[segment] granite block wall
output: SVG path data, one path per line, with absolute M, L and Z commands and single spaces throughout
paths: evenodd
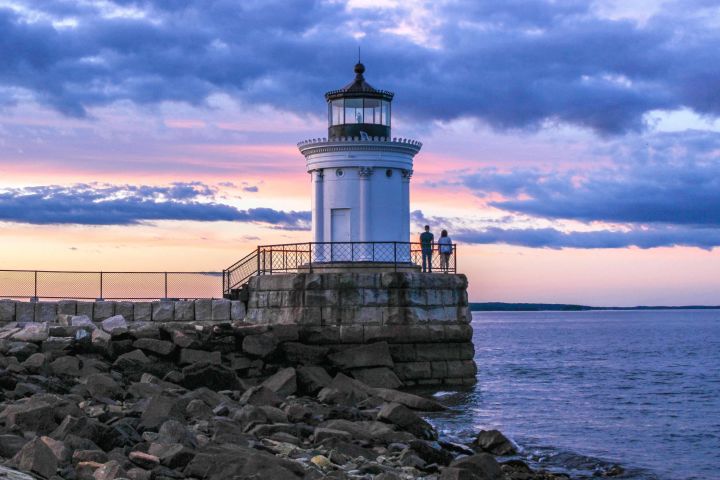
M 474 359 L 471 320 L 467 292 L 467 278 L 463 275 L 427 274 L 412 272 L 387 272 L 383 273 L 312 273 L 284 274 L 256 277 L 250 280 L 246 322 L 264 325 L 293 324 L 299 327 L 300 342 L 304 345 L 324 346 L 332 354 L 380 342 L 388 343 L 391 365 L 383 364 L 380 360 L 369 368 L 389 368 L 404 385 L 472 384 L 476 381 L 477 368 Z M 357 369 L 367 369 L 369 365 L 363 364 Z

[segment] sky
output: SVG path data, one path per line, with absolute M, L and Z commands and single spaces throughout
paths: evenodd
M 411 183 L 412 236 L 427 222 L 436 230 L 446 228 L 459 246 L 458 268 L 468 275 L 472 301 L 551 302 L 597 305 L 720 304 L 720 37 L 720 0 L 609 0 L 603 1 L 501 0 L 494 1 L 236 0 L 0 0 L 0 269 L 154 270 L 218 271 L 259 245 L 310 241 L 310 180 L 296 142 L 327 135 L 325 93 L 349 83 L 360 46 L 367 82 L 393 92 L 393 135 L 422 140 Z

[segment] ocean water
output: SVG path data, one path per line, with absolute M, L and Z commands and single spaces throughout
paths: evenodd
M 651 311 L 535 312 L 476 312 L 473 317 L 478 383 L 472 388 L 434 392 L 452 410 L 434 415 L 429 418 L 445 438 L 468 441 L 480 429 L 498 428 L 522 448 L 520 457 L 547 470 L 570 473 L 574 478 L 587 478 L 618 463 L 625 469 L 624 479 L 645 480 L 720 479 L 720 310 L 661 310 Z

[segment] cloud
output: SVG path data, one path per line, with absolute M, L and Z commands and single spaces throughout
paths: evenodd
M 458 180 L 430 185 L 441 189 L 459 185 L 466 187 L 490 206 L 505 212 L 503 217 L 466 219 L 431 217 L 417 210 L 412 217 L 416 224 L 427 223 L 449 229 L 454 239 L 471 243 L 500 243 L 542 248 L 622 248 L 632 246 L 643 248 L 686 246 L 710 249 L 720 245 L 720 133 L 709 131 L 686 131 L 629 137 L 597 147 L 596 156 L 613 159 L 596 166 L 586 165 L 568 169 L 524 169 L 502 170 L 495 168 L 457 172 Z
M 252 208 L 244 210 L 214 201 L 216 188 L 199 182 L 178 183 L 167 186 L 146 186 L 91 184 L 78 184 L 70 186 L 52 185 L 5 189 L 0 192 L 0 221 L 36 224 L 129 225 L 162 220 L 211 221 L 231 221 L 267 224 L 274 228 L 286 230 L 309 230 L 310 212 L 280 211 L 268 208 Z
M 0 87 L 30 92 L 36 100 L 71 116 L 84 117 L 92 107 L 127 100 L 143 105 L 175 100 L 202 106 L 213 93 L 224 92 L 247 104 L 269 104 L 283 111 L 323 114 L 321 93 L 348 83 L 357 39 L 361 35 L 368 80 L 374 85 L 397 91 L 398 113 L 425 122 L 473 117 L 499 128 L 532 128 L 556 122 L 584 127 L 608 136 L 643 129 L 647 112 L 685 108 L 713 117 L 720 115 L 720 71 L 715 67 L 720 61 L 720 33 L 712 21 L 718 14 L 717 6 L 708 2 L 685 3 L 667 2 L 645 22 L 603 15 L 593 2 L 540 0 L 481 2 L 466 0 L 426 3 L 403 3 L 393 8 L 351 8 L 345 1 L 237 2 L 233 0 L 76 2 L 65 0 L 38 2 L 17 0 L 12 8 L 0 6 L 0 56 L 3 60 Z
M 545 248 L 558 249 L 565 248 L 598 249 L 637 247 L 643 249 L 662 247 L 687 246 L 710 250 L 720 245 L 720 229 L 670 228 L 660 227 L 648 229 L 632 229 L 628 231 L 599 230 L 591 231 L 562 231 L 552 228 L 523 229 L 517 228 L 491 228 L 481 230 L 461 230 L 451 236 L 457 241 L 475 244 L 505 244 L 535 248 Z
M 684 132 L 658 134 L 633 141 L 626 138 L 621 145 L 612 146 L 607 153 L 615 158 L 613 164 L 584 170 L 554 171 L 525 170 L 501 171 L 494 169 L 485 169 L 474 172 L 465 172 L 460 183 L 483 199 L 498 193 L 503 199 L 488 201 L 489 205 L 508 212 L 555 220 L 560 219 L 595 222 L 678 225 L 720 227 L 720 132 Z

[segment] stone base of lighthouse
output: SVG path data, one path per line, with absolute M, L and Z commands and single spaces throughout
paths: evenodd
M 308 356 L 323 355 L 336 365 L 361 380 L 376 386 L 449 385 L 473 384 L 476 380 L 477 367 L 474 361 L 471 320 L 467 294 L 467 280 L 464 275 L 405 272 L 338 272 L 265 275 L 252 278 L 249 285 L 248 309 L 245 322 L 259 324 L 295 324 L 299 328 L 298 358 L 302 359 L 304 349 Z

